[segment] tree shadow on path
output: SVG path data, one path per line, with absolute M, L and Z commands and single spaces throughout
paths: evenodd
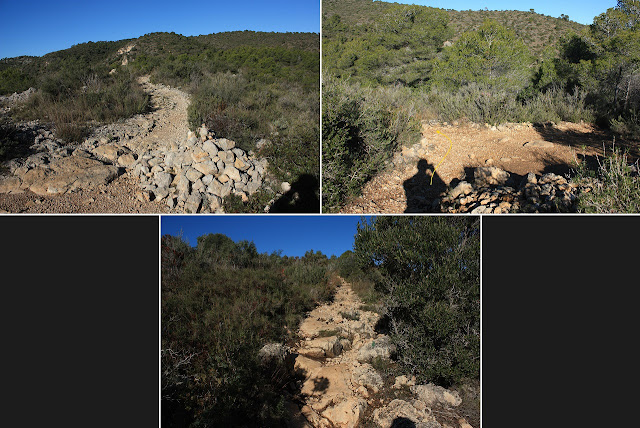
M 407 207 L 404 212 L 406 213 L 439 212 L 439 210 L 432 208 L 433 201 L 440 196 L 440 194 L 446 190 L 447 185 L 434 170 L 434 166 L 423 159 L 420 159 L 417 164 L 418 172 L 410 178 L 404 181 L 403 186 L 405 192 L 407 203 Z

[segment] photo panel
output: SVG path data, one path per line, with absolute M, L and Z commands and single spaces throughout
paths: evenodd
M 28 30 L 15 19 L 8 19 L 0 35 L 0 213 L 203 213 L 320 213 L 320 1 L 316 0 L 205 2 L 188 0 L 179 7 L 165 7 L 149 1 L 136 2 L 135 6 L 118 0 L 102 6 L 77 7 L 66 2 L 40 6 L 39 13 L 56 21 L 59 32 L 54 36 L 42 26 Z M 34 13 L 31 3 L 3 2 L 0 6 L 0 16 L 26 16 Z
M 489 1 L 479 9 L 467 2 L 397 2 L 362 0 L 322 0 L 322 207 L 326 213 L 461 213 L 482 214 L 515 213 L 636 213 L 640 211 L 639 170 L 640 136 L 636 111 L 640 104 L 639 77 L 640 49 L 635 41 L 639 34 L 637 5 L 632 0 L 606 4 L 571 2 L 561 5 L 515 4 L 506 7 L 502 2 Z
M 465 427 L 480 426 L 480 216 L 333 216 L 162 216 L 161 261 L 162 290 L 161 303 L 162 425 L 199 425 L 324 426 L 339 424 L 346 426 L 444 425 Z

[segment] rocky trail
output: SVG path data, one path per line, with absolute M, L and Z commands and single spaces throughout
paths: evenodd
M 28 157 L 5 162 L 0 180 L 0 212 L 55 213 L 123 213 L 222 212 L 222 198 L 232 193 L 239 195 L 244 200 L 261 187 L 266 168 L 266 161 L 258 159 L 236 147 L 233 141 L 214 138 L 213 133 L 203 127 L 197 136 L 188 130 L 187 113 L 190 96 L 178 89 L 151 83 L 147 75 L 138 79 L 144 90 L 150 94 L 152 111 L 120 122 L 99 127 L 84 142 L 77 144 L 67 144 L 55 138 L 50 130 L 36 122 L 20 124 L 20 131 L 30 144 Z
M 170 211 L 166 205 L 151 201 L 144 197 L 135 177 L 123 173 L 139 154 L 151 148 L 157 148 L 167 141 L 178 141 L 187 134 L 187 107 L 189 103 L 189 96 L 180 90 L 150 83 L 148 75 L 138 79 L 145 91 L 150 94 L 152 110 L 149 114 L 135 116 L 122 122 L 99 127 L 82 144 L 68 145 L 55 138 L 50 130 L 35 121 L 21 125 L 22 131 L 34 140 L 30 148 L 31 154 L 25 159 L 15 159 L 4 165 L 10 174 L 0 177 L 0 211 L 12 213 L 162 213 Z
M 603 144 L 610 150 L 614 135 L 591 125 L 564 122 L 539 124 L 523 123 L 512 123 L 496 126 L 425 121 L 422 125 L 422 139 L 412 147 L 403 147 L 394 157 L 389 168 L 365 185 L 361 196 L 350 200 L 340 212 L 349 213 L 455 212 L 496 213 L 514 211 L 536 212 L 571 211 L 573 202 L 579 192 L 590 190 L 578 188 L 564 178 L 571 170 L 576 160 L 584 160 L 593 165 L 596 156 L 603 156 Z M 638 143 L 617 139 L 615 147 L 630 148 L 630 159 L 637 159 L 640 154 Z M 465 180 L 468 184 L 453 192 L 453 198 L 449 191 Z M 550 184 L 551 188 L 545 188 L 544 184 Z M 486 176 L 494 176 L 487 181 Z
M 404 375 L 389 379 L 384 374 L 377 371 L 374 365 L 389 364 L 395 349 L 388 336 L 377 332 L 375 327 L 380 315 L 364 309 L 361 301 L 345 281 L 341 280 L 333 302 L 315 308 L 300 325 L 299 334 L 301 340 L 296 348 L 290 351 L 295 357 L 295 372 L 302 377 L 301 391 L 302 403 L 296 404 L 290 402 L 288 406 L 290 416 L 289 427 L 343 427 L 376 426 L 380 427 L 413 426 L 425 428 L 467 428 L 471 427 L 456 409 L 462 401 L 458 393 L 432 384 L 416 385 L 415 379 Z

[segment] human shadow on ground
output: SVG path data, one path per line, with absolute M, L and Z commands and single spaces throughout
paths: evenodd
M 434 166 L 423 159 L 420 159 L 417 164 L 418 172 L 413 176 L 403 182 L 403 187 L 405 192 L 407 203 L 407 207 L 404 212 L 410 213 L 433 212 L 432 202 L 446 189 L 447 185 L 434 170 Z
M 291 185 L 291 189 L 281 196 L 271 207 L 269 211 L 271 213 L 320 213 L 319 186 L 318 178 L 310 174 L 303 174 Z

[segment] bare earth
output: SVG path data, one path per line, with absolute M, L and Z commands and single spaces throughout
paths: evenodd
M 589 124 L 561 122 L 557 124 L 512 124 L 490 127 L 473 124 L 452 125 L 423 123 L 421 142 L 412 147 L 405 147 L 394 157 L 394 167 L 376 177 L 365 186 L 361 196 L 348 202 L 340 213 L 393 213 L 414 212 L 411 208 L 411 198 L 435 199 L 454 180 L 473 179 L 473 167 L 493 165 L 519 176 L 523 176 L 530 172 L 541 174 L 552 172 L 562 175 L 570 173 L 575 161 L 585 159 L 592 163 L 596 155 L 603 155 L 603 143 L 609 152 L 613 139 L 613 135 Z M 616 139 L 616 147 L 628 147 L 632 158 L 639 156 L 637 143 Z M 433 169 L 442 161 L 432 179 Z
M 164 203 L 150 202 L 143 198 L 137 183 L 138 179 L 129 176 L 125 173 L 97 190 L 81 190 L 71 193 L 48 196 L 39 196 L 29 191 L 19 194 L 0 194 L 0 212 L 21 213 L 165 213 L 170 211 Z M 188 129 L 187 116 L 187 109 L 189 102 L 189 96 L 180 90 L 162 85 L 156 85 L 149 82 L 149 76 L 138 79 L 142 86 L 151 96 L 152 112 L 129 119 L 122 125 L 151 122 L 150 132 L 119 142 L 130 148 L 133 152 L 140 153 L 151 148 L 170 147 L 172 143 L 177 144 L 186 137 Z

